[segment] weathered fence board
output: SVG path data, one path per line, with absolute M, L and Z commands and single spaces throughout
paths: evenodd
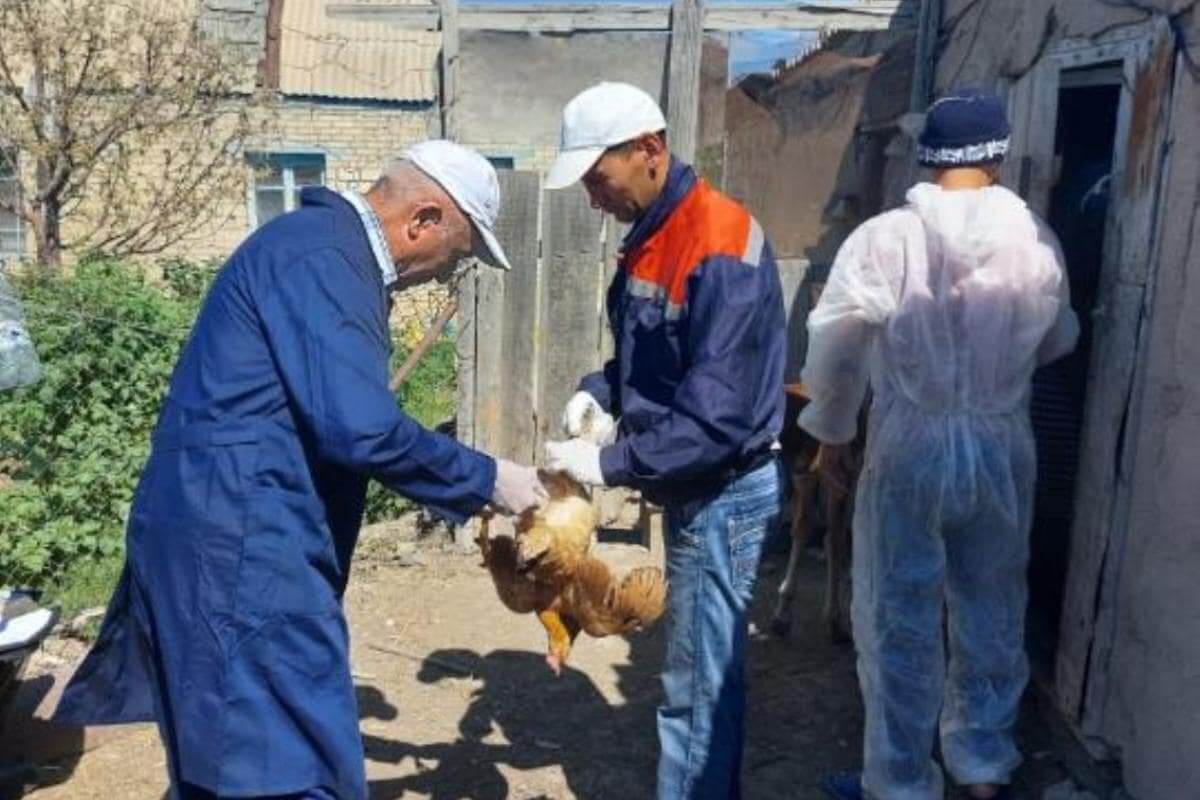
M 478 268 L 472 270 L 458 283 L 459 305 L 457 320 L 456 354 L 458 363 L 457 374 L 457 400 L 456 433 L 457 439 L 468 446 L 475 446 L 475 430 L 474 417 L 475 411 L 476 309 L 476 283 L 478 276 Z
M 497 339 L 502 345 L 502 355 L 490 366 L 503 376 L 501 402 L 505 411 L 496 422 L 503 430 L 499 454 L 523 463 L 531 463 L 535 460 L 537 395 L 536 390 L 536 334 L 539 270 L 539 234 L 537 222 L 540 206 L 540 187 L 537 173 L 501 171 L 501 188 L 504 201 L 498 233 L 514 268 L 504 276 L 506 290 L 502 307 L 496 310 L 502 321 Z
M 538 461 L 544 441 L 563 435 L 559 424 L 561 411 L 573 393 L 582 374 L 597 368 L 600 362 L 601 342 L 599 321 L 601 284 L 603 272 L 601 238 L 602 215 L 591 207 L 584 190 L 579 186 L 566 190 L 547 193 L 543 207 L 543 269 L 539 318 L 539 352 Z
M 614 352 L 605 312 L 606 290 L 618 268 L 620 246 L 628 227 L 592 209 L 582 188 L 542 192 L 537 174 L 504 170 L 499 173 L 504 201 L 496 230 L 514 268 L 508 273 L 482 268 L 473 276 L 462 299 L 463 314 L 459 353 L 460 398 L 459 421 L 462 439 L 490 453 L 525 463 L 541 463 L 544 442 L 563 436 L 559 417 L 582 375 L 599 368 Z M 803 329 L 811 301 L 813 280 L 822 280 L 826 270 L 810 267 L 806 261 L 786 260 L 779 263 L 789 322 L 789 379 L 794 381 L 803 357 Z M 655 513 L 639 502 L 634 491 L 611 490 L 595 493 L 601 526 L 641 528 L 648 546 L 654 547 Z

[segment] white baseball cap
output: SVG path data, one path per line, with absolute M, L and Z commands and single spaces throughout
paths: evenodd
M 404 152 L 401 157 L 409 161 L 441 186 L 472 223 L 485 247 L 474 254 L 489 265 L 506 269 L 512 268 L 494 232 L 500 204 L 500 188 L 494 167 L 482 156 L 469 148 L 447 140 L 428 140 L 415 145 Z
M 559 153 L 546 178 L 545 186 L 549 189 L 565 188 L 580 180 L 608 148 L 627 142 L 647 133 L 657 133 L 666 129 L 666 120 L 657 102 L 645 91 L 628 83 L 603 82 L 585 90 L 572 99 L 564 109 Z

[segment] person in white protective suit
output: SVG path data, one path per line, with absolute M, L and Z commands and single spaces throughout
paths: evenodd
M 1008 149 L 1009 127 L 999 100 L 988 92 L 962 91 L 943 97 L 930 108 L 919 144 L 919 161 L 934 170 L 934 181 L 911 188 L 905 206 L 867 221 L 850 236 L 838 253 L 822 297 L 808 320 L 809 348 L 802 380 L 813 398 L 798 424 L 822 442 L 818 468 L 827 480 L 844 481 L 847 452 L 868 387 L 872 393 L 864 467 L 859 480 L 854 521 L 852 619 L 865 712 L 864 773 L 830 776 L 822 788 L 838 800 L 924 800 L 943 797 L 943 775 L 931 756 L 939 726 L 943 761 L 951 776 L 975 798 L 1010 797 L 1010 775 L 1021 760 L 1011 733 L 1029 673 L 1023 640 L 1028 552 L 1036 462 L 1028 405 L 1033 370 L 1072 351 L 1079 333 L 1057 238 L 1017 195 L 997 184 L 999 165 Z M 943 609 L 948 615 L 948 665 L 943 643 Z

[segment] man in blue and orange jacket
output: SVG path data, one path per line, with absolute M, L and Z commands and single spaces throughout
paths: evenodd
M 602 83 L 579 94 L 564 109 L 561 152 L 547 179 L 547 188 L 560 188 L 582 180 L 594 206 L 633 226 L 624 241 L 621 263 L 607 294 L 607 309 L 615 343 L 615 357 L 599 372 L 585 377 L 563 415 L 569 441 L 547 443 L 547 465 L 588 484 L 635 487 L 667 511 L 667 571 L 670 584 L 668 645 L 663 675 L 665 700 L 657 715 L 660 746 L 657 798 L 738 798 L 743 737 L 747 611 L 765 538 L 777 523 L 781 508 L 781 475 L 775 445 L 782 424 L 786 324 L 779 274 L 763 230 L 747 211 L 697 177 L 691 167 L 669 155 L 664 115 L 650 95 L 628 84 Z

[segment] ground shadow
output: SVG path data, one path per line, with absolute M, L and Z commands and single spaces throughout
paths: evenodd
M 35 717 L 35 713 L 55 687 L 55 676 L 46 674 L 19 682 L 8 700 L 0 705 L 0 800 L 14 800 L 35 789 L 64 783 L 71 777 L 82 754 L 84 742 L 83 728 L 63 726 Z
M 539 797 L 511 775 L 554 766 L 562 771 L 570 796 L 584 800 L 653 798 L 658 750 L 655 710 L 661 698 L 659 678 L 664 646 L 664 627 L 661 623 L 648 632 L 631 637 L 628 661 L 616 665 L 615 693 L 606 697 L 588 674 L 570 666 L 558 680 L 548 674 L 540 652 L 498 650 L 483 654 L 467 649 L 443 649 L 426 656 L 417 677 L 430 685 L 468 674 L 477 680 L 453 741 L 416 745 L 368 734 L 363 737 L 367 760 L 397 765 L 411 759 L 410 775 L 371 781 L 371 797 L 380 800 L 419 796 L 439 800 L 492 800 Z M 766 630 L 785 560 L 774 557 L 765 562 L 752 615 L 754 630 L 749 641 L 747 732 L 743 777 L 745 798 L 820 798 L 819 779 L 828 771 L 857 766 L 862 723 L 852 649 L 828 642 L 820 615 L 821 565 L 811 558 L 804 564 L 793 635 L 785 640 L 757 633 Z M 360 689 L 361 716 L 393 719 L 396 709 L 374 689 Z
M 368 760 L 395 763 L 412 758 L 416 774 L 371 782 L 371 796 L 377 800 L 400 798 L 410 792 L 436 800 L 500 800 L 514 795 L 500 765 L 523 771 L 559 766 L 574 797 L 583 798 L 646 796 L 652 791 L 656 751 L 654 712 L 657 681 L 654 666 L 661 658 L 657 636 L 645 635 L 633 637 L 630 663 L 618 666 L 620 699 L 611 704 L 586 674 L 568 665 L 559 679 L 550 674 L 540 653 L 499 649 L 483 655 L 462 648 L 433 652 L 423 663 L 417 679 L 430 685 L 468 672 L 483 683 L 472 694 L 453 742 L 415 745 L 364 735 L 364 747 Z

